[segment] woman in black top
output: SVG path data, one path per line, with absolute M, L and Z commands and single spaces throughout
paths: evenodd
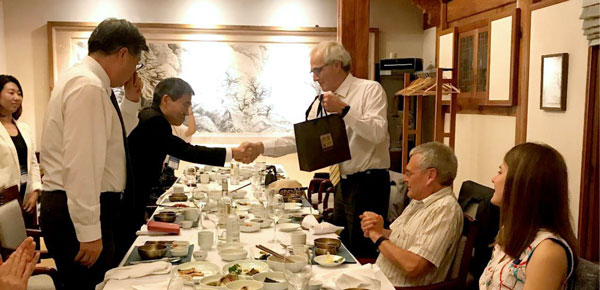
M 3 123 L 0 127 L 0 188 L 7 188 L 15 185 L 19 186 L 20 196 L 25 211 L 30 214 L 34 212 L 41 188 L 39 166 L 36 158 L 32 132 L 27 124 L 17 121 L 22 112 L 22 102 L 23 98 L 21 86 L 17 79 L 9 75 L 0 75 L 0 123 Z M 26 215 L 27 224 L 31 223 L 32 215 Z

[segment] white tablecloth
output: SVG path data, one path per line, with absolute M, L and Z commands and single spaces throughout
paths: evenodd
M 240 233 L 240 241 L 245 244 L 245 249 L 249 251 L 249 256 L 260 251 L 254 246 L 261 244 L 274 250 L 284 254 L 285 250 L 280 243 L 274 244 L 267 242 L 273 238 L 273 226 L 254 233 Z M 130 248 L 126 256 L 127 258 L 136 245 L 139 246 L 150 240 L 155 241 L 165 240 L 166 241 L 176 240 L 187 241 L 194 245 L 194 250 L 198 250 L 197 233 L 202 229 L 196 228 L 181 230 L 179 235 L 155 236 L 138 236 L 134 243 Z M 169 275 L 154 275 L 134 279 L 120 280 L 109 280 L 105 285 L 104 290 L 135 290 L 134 286 L 146 284 L 163 282 L 169 280 Z M 313 277 L 316 281 L 321 277 L 325 277 L 329 273 L 333 274 L 348 269 L 360 267 L 360 264 L 346 264 L 333 268 L 324 267 L 317 265 L 313 265 Z M 216 249 L 216 245 L 214 245 L 209 252 L 206 261 L 210 262 L 221 268 L 229 262 L 222 261 Z M 380 271 L 379 273 L 382 283 L 381 289 L 386 290 L 394 290 L 394 288 L 387 278 Z M 278 231 L 277 230 L 277 237 L 282 243 L 289 244 L 290 238 L 290 233 Z M 338 237 L 334 234 L 324 235 L 312 235 L 307 230 L 307 243 L 311 244 L 315 238 L 322 237 Z M 215 224 L 209 220 L 204 219 L 203 224 L 207 230 L 215 230 Z M 252 201 L 257 200 L 253 197 L 251 186 L 245 188 L 248 192 L 245 199 Z M 240 182 L 240 185 L 229 185 L 229 189 L 231 190 L 249 182 L 249 180 Z M 211 215 L 211 220 L 216 220 L 216 215 Z M 126 258 L 124 258 L 119 265 L 124 265 Z M 302 208 L 303 212 L 308 212 L 309 208 Z M 195 289 L 186 285 L 184 289 Z M 146 230 L 145 224 L 141 230 Z M 186 192 L 189 192 L 189 188 L 186 188 Z

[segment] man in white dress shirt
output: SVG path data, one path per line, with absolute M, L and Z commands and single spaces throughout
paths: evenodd
M 331 167 L 330 178 L 336 187 L 334 207 L 334 224 L 345 227 L 340 238 L 353 254 L 358 257 L 376 257 L 376 252 L 372 243 L 364 239 L 360 226 L 359 215 L 365 211 L 372 211 L 387 217 L 390 189 L 390 182 L 388 169 L 390 165 L 389 148 L 389 136 L 387 122 L 387 98 L 384 90 L 379 83 L 354 77 L 351 73 L 351 56 L 339 42 L 322 42 L 310 52 L 310 63 L 313 80 L 318 82 L 323 92 L 321 105 L 329 112 L 341 114 L 345 122 L 352 159 Z M 296 152 L 295 137 L 290 136 L 271 141 L 244 144 L 254 153 L 269 156 L 281 156 Z M 315 98 L 309 109 L 308 119 L 317 118 L 318 104 Z
M 412 199 L 410 203 L 398 218 L 390 225 L 390 229 L 384 229 L 383 222 L 383 217 L 372 212 L 366 212 L 361 215 L 361 226 L 364 232 L 364 236 L 370 239 L 376 246 L 380 252 L 376 263 L 395 286 L 421 286 L 442 282 L 447 278 L 448 272 L 455 256 L 456 249 L 463 225 L 463 214 L 451 187 L 457 171 L 457 160 L 451 148 L 438 142 L 430 142 L 418 146 L 410 151 L 410 160 L 406 167 L 404 179 L 408 187 L 408 196 Z
M 137 124 L 137 115 L 141 93 L 141 81 L 135 72 L 141 57 L 141 51 L 149 50 L 145 39 L 135 26 L 126 20 L 110 18 L 105 20 L 96 27 L 88 41 L 88 55 L 79 63 L 62 73 L 52 92 L 44 120 L 41 147 L 41 163 L 46 172 L 43 178 L 43 192 L 41 198 L 40 224 L 47 248 L 54 259 L 66 289 L 94 289 L 95 285 L 103 280 L 106 270 L 117 265 L 119 261 L 114 257 L 115 231 L 122 195 L 130 176 L 127 172 L 127 159 L 126 136 Z M 125 85 L 125 96 L 119 108 L 111 88 Z

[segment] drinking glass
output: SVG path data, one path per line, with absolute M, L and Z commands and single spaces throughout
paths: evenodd
M 276 234 L 277 225 L 280 218 L 283 214 L 284 213 L 283 208 L 283 204 L 281 204 L 277 199 L 273 199 L 268 202 L 267 203 L 266 207 L 266 211 L 268 215 L 273 221 L 274 228 L 274 232 L 273 239 L 269 242 L 274 243 L 278 243 L 281 242 L 277 239 Z
M 312 273 L 312 252 L 308 246 L 304 245 L 287 246 L 284 262 L 284 275 L 289 285 L 295 290 L 306 289 L 308 288 L 308 283 Z
M 193 198 L 198 201 L 197 202 L 198 207 L 200 210 L 200 215 L 199 219 L 198 226 L 200 229 L 204 229 L 203 222 L 203 216 L 204 208 L 208 202 L 209 201 L 208 194 L 204 191 L 203 191 L 199 188 L 194 188 L 193 191 Z

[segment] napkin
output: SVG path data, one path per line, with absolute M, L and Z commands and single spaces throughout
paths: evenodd
M 310 229 L 319 224 L 315 217 L 313 215 L 309 214 L 303 218 L 301 225 L 305 228 Z
M 161 274 L 169 274 L 172 266 L 171 263 L 164 261 L 157 261 L 159 262 L 145 263 L 135 265 L 119 267 L 110 270 L 106 272 L 105 277 L 105 281 L 112 279 L 122 280 L 132 278 L 137 278 L 150 275 Z
M 313 215 L 306 215 L 302 221 L 301 225 L 305 228 L 311 229 L 311 233 L 316 235 L 325 234 L 335 233 L 339 230 L 343 230 L 344 228 L 345 227 L 336 226 L 332 224 L 327 222 L 323 222 L 319 223 Z
M 334 273 L 328 272 L 320 277 L 314 277 L 323 282 L 323 288 L 329 288 L 339 290 L 350 288 L 379 289 L 381 289 L 381 282 L 377 275 L 381 274 L 380 268 L 376 265 L 370 264 L 360 266 L 348 269 L 347 270 Z
M 130 286 L 136 290 L 163 290 L 168 288 L 169 284 L 169 280 L 164 281 L 152 283 L 148 283 L 135 285 Z
M 336 226 L 330 223 L 326 222 L 323 222 L 313 227 L 313 234 L 318 235 L 324 234 L 337 233 L 339 229 L 340 231 L 344 229 L 344 227 L 338 226 Z

